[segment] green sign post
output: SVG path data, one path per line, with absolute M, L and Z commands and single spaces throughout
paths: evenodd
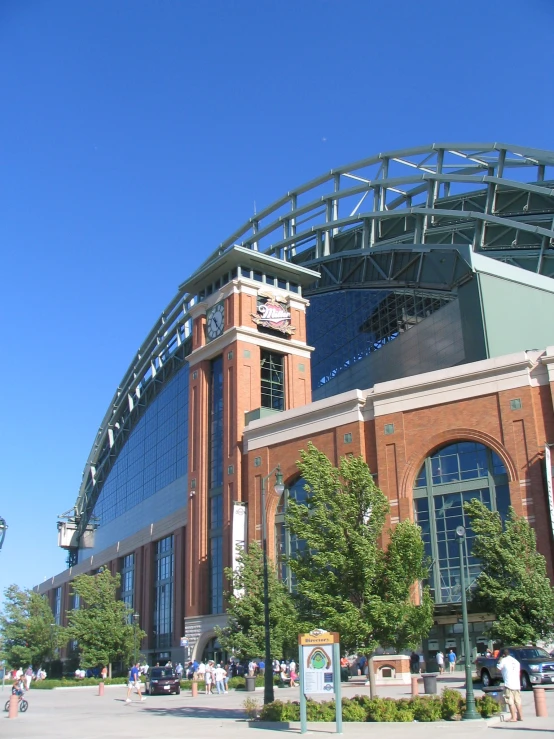
M 314 695 L 334 696 L 336 707 L 336 733 L 342 734 L 342 709 L 340 671 L 340 646 L 338 633 L 318 629 L 306 634 L 300 634 L 298 639 L 299 647 L 300 701 L 301 734 L 307 733 L 307 697 Z

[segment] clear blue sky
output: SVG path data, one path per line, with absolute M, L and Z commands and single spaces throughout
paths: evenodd
M 65 555 L 56 545 L 56 516 L 73 506 L 90 446 L 109 402 L 135 351 L 179 284 L 224 239 L 253 213 L 285 192 L 331 168 L 384 150 L 442 141 L 500 141 L 554 149 L 553 43 L 554 7 L 551 0 L 451 3 L 440 0 L 377 2 L 369 0 L 0 0 L 0 242 L 2 250 L 1 335 L 0 513 L 10 524 L 0 562 L 0 589 L 12 582 L 29 587 L 64 569 Z

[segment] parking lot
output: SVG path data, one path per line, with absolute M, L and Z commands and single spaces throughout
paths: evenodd
M 242 691 L 232 691 L 227 695 L 199 695 L 193 699 L 189 691 L 184 691 L 178 696 L 148 696 L 146 702 L 140 703 L 134 694 L 132 704 L 125 704 L 126 686 L 106 687 L 104 696 L 100 697 L 96 688 L 74 688 L 49 691 L 32 690 L 27 695 L 30 710 L 11 721 L 4 712 L 0 726 L 0 737 L 11 739 L 22 737 L 68 739 L 127 739 L 140 739 L 159 736 L 168 739 L 188 737 L 203 739 L 206 735 L 236 739 L 236 735 L 264 730 L 263 736 L 300 732 L 298 726 L 251 724 L 246 719 L 243 704 L 246 697 L 253 697 L 261 704 L 263 700 L 263 690 L 247 694 Z M 476 732 L 504 731 L 515 732 L 514 739 L 536 739 L 536 731 L 554 731 L 554 694 L 548 692 L 547 703 L 550 718 L 538 719 L 535 715 L 532 693 L 523 693 L 524 722 L 516 724 L 502 723 L 498 721 L 457 722 L 426 724 L 379 724 L 379 736 L 385 739 L 406 739 L 407 734 L 414 739 L 432 739 L 443 735 L 445 730 L 456 739 L 473 739 Z M 375 724 L 343 724 L 344 736 L 365 738 Z M 343 685 L 343 696 L 349 697 L 370 691 L 360 679 Z M 379 696 L 409 697 L 410 687 L 378 687 Z M 299 700 L 299 688 L 276 690 L 276 698 L 284 700 Z M 334 732 L 334 724 L 312 724 L 309 728 L 311 734 L 318 735 Z M 462 682 L 457 678 L 444 678 L 439 681 L 439 691 L 445 686 L 461 688 Z M 10 694 L 7 688 L 1 694 L 3 704 Z

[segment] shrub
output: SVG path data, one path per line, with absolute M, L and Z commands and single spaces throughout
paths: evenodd
M 413 711 L 411 700 L 405 699 L 400 699 L 396 701 L 396 716 L 395 720 L 398 722 L 412 722 L 414 719 L 414 709 Z
M 415 720 L 421 722 L 429 722 L 441 720 L 442 716 L 442 707 L 441 700 L 437 697 L 421 697 L 413 698 L 412 705 Z
M 77 680 L 70 678 L 63 678 L 61 679 L 48 679 L 37 681 L 33 681 L 31 684 L 31 689 L 42 690 L 50 690 L 55 688 L 66 687 L 98 686 L 101 680 L 96 678 L 86 678 L 81 680 Z M 127 683 L 127 677 L 120 677 L 104 680 L 105 685 L 123 685 Z
M 484 695 L 484 696 L 477 698 L 475 702 L 476 704 L 476 710 L 480 713 L 483 718 L 486 718 L 494 715 L 500 713 L 500 705 L 489 695 Z
M 45 680 L 34 680 L 31 684 L 31 690 L 52 690 L 55 688 L 81 688 L 84 686 L 95 686 L 102 682 L 99 678 L 91 677 L 86 677 L 82 680 L 76 680 L 64 677 L 59 680 L 52 680 L 48 678 Z M 128 682 L 126 677 L 112 677 L 112 679 L 107 678 L 103 681 L 105 685 L 124 685 Z
M 348 722 L 411 722 L 415 720 L 422 722 L 440 721 L 442 719 L 451 719 L 459 715 L 465 708 L 464 698 L 456 691 L 448 688 L 443 691 L 441 698 L 434 696 L 419 696 L 412 699 L 372 698 L 366 695 L 356 695 L 352 699 L 342 698 L 343 721 Z M 300 717 L 299 702 L 287 703 L 278 700 L 261 708 L 260 719 L 268 721 L 298 721 Z M 332 722 L 336 720 L 336 707 L 334 701 L 320 702 L 307 699 L 307 721 Z M 499 706 L 489 695 L 476 701 L 477 709 L 484 718 L 499 712 Z
M 367 711 L 366 721 L 373 722 L 387 722 L 396 721 L 397 707 L 394 699 L 376 697 L 369 700 L 366 705 Z
M 243 701 L 243 707 L 247 716 L 250 720 L 254 720 L 258 717 L 260 710 L 260 705 L 254 698 L 248 697 Z
M 366 722 L 366 709 L 356 701 L 345 698 L 342 698 L 342 717 L 345 722 Z
M 451 720 L 455 717 L 459 717 L 464 709 L 464 700 L 461 694 L 457 691 L 450 688 L 445 688 L 442 693 L 441 697 L 442 715 L 442 719 Z
M 326 722 L 332 722 L 336 720 L 336 708 L 335 701 L 319 702 L 311 700 L 307 700 L 306 706 L 307 708 L 307 721 Z
M 291 702 L 284 703 L 283 701 L 277 700 L 263 706 L 260 713 L 260 720 L 265 721 L 298 721 L 300 718 L 300 710 L 299 703 L 295 702 L 291 703 Z

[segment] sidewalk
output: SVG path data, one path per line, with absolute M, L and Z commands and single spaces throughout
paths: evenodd
M 260 704 L 264 701 L 262 692 L 248 693 L 234 690 L 227 695 L 199 695 L 193 699 L 187 690 L 178 696 L 148 696 L 144 704 L 134 699 L 131 704 L 125 704 L 126 686 L 119 686 L 108 689 L 103 697 L 98 697 L 96 688 L 47 691 L 31 690 L 27 695 L 30 710 L 12 721 L 2 712 L 0 719 L 0 738 L 5 739 L 33 738 L 48 739 L 155 739 L 201 739 L 214 734 L 220 739 L 237 739 L 238 735 L 262 739 L 299 733 L 299 725 L 249 723 L 244 716 L 243 703 L 246 697 L 254 697 Z M 365 724 L 343 723 L 343 735 L 352 739 L 367 739 L 368 733 L 378 731 L 380 739 L 441 739 L 445 731 L 454 739 L 479 739 L 474 735 L 502 731 L 517 732 L 503 739 L 537 739 L 537 731 L 554 731 L 554 694 L 547 692 L 547 705 L 550 718 L 536 719 L 532 693 L 523 693 L 524 722 L 514 724 L 493 721 L 380 724 Z M 343 696 L 350 697 L 356 694 L 370 694 L 360 678 L 343 685 Z M 400 698 L 410 696 L 409 686 L 378 688 L 378 695 Z M 335 724 L 309 724 L 309 735 L 323 737 L 334 733 Z M 298 688 L 275 690 L 276 699 L 284 700 L 299 700 Z M 460 688 L 461 679 L 447 677 L 439 679 L 439 691 L 445 686 Z M 10 695 L 7 689 L 0 693 L 2 706 Z M 483 694 L 477 689 L 476 696 Z

